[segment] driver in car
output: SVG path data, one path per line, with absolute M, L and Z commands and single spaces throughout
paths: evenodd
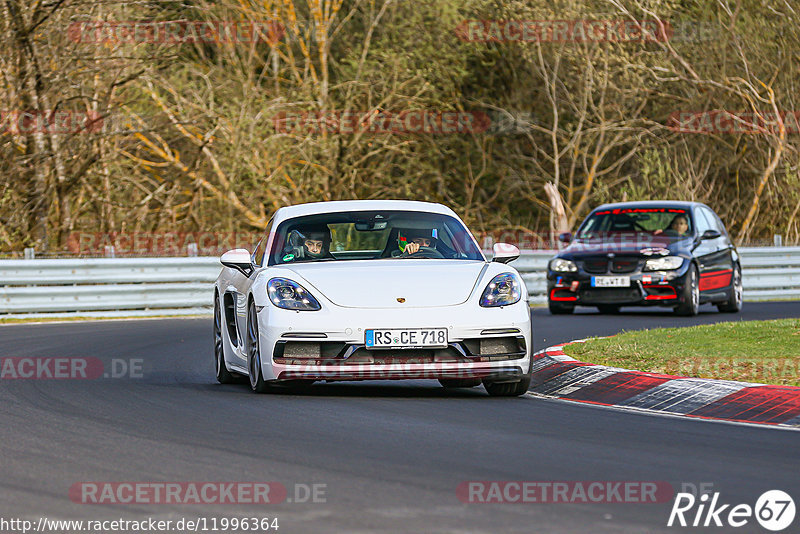
M 288 239 L 289 243 L 282 258 L 284 262 L 290 262 L 298 260 L 315 260 L 330 257 L 329 250 L 331 239 L 329 230 L 320 228 L 309 228 L 297 228 L 291 231 Z
M 684 237 L 689 235 L 689 226 L 688 217 L 685 215 L 681 214 L 674 217 L 669 226 L 663 230 L 656 230 L 653 235 L 663 235 L 671 237 Z
M 400 229 L 398 233 L 397 241 L 399 250 L 393 251 L 392 257 L 406 257 L 420 252 L 421 246 L 436 251 L 438 243 L 438 233 L 436 229 Z

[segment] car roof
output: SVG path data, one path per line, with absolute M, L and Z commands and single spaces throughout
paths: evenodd
M 309 203 L 287 206 L 278 209 L 273 216 L 273 224 L 272 228 L 276 228 L 285 221 L 302 216 L 327 213 L 365 211 L 414 211 L 440 214 L 450 216 L 464 224 L 455 212 L 443 204 L 406 200 L 349 200 L 345 201 L 333 201 Z M 267 239 L 266 250 L 272 250 L 273 243 L 276 237 L 275 231 L 270 231 Z
M 415 211 L 448 215 L 458 218 L 452 210 L 442 204 L 407 200 L 347 200 L 345 201 L 331 201 L 300 204 L 280 208 L 275 214 L 276 222 L 301 216 L 326 213 L 361 211 L 392 210 L 397 211 Z
M 673 207 L 687 209 L 698 206 L 702 206 L 709 207 L 702 203 L 689 201 L 680 201 L 658 200 L 656 201 L 649 200 L 645 201 L 633 201 L 614 203 L 603 204 L 593 209 L 592 211 L 603 209 L 612 209 L 635 206 L 640 207 Z

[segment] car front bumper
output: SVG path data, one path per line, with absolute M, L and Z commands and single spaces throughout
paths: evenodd
M 576 272 L 563 272 L 547 271 L 547 295 L 550 302 L 565 305 L 586 306 L 609 305 L 662 306 L 674 307 L 680 304 L 685 285 L 688 263 L 679 269 L 671 271 L 636 272 L 621 274 L 593 274 L 580 270 Z M 592 277 L 625 276 L 630 278 L 630 285 L 626 287 L 592 287 Z
M 481 308 L 470 303 L 452 307 L 393 309 L 360 309 L 328 306 L 317 312 L 294 312 L 266 305 L 259 313 L 263 378 L 270 380 L 372 380 L 480 378 L 497 382 L 516 382 L 530 370 L 531 344 L 530 311 L 526 301 L 512 305 L 500 308 Z M 364 344 L 366 329 L 447 328 L 449 345 L 445 348 L 367 349 Z

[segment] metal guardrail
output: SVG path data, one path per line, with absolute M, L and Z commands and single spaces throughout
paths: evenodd
M 62 260 L 0 260 L 0 317 L 105 316 L 191 315 L 210 313 L 212 302 L 212 285 L 221 268 L 217 257 L 161 258 Z M 744 296 L 747 301 L 795 298 L 800 300 L 800 247 L 739 248 L 742 257 Z M 526 252 L 512 264 L 521 274 L 527 286 L 531 300 L 536 303 L 546 302 L 545 269 L 554 252 L 550 251 Z
M 0 260 L 0 317 L 81 316 L 129 316 L 207 314 L 211 308 L 212 285 L 222 268 L 217 257 L 197 258 L 160 258 L 61 260 Z
M 800 247 L 753 247 L 738 249 L 741 256 L 744 296 L 745 301 L 753 301 L 783 299 L 800 299 Z M 538 251 L 524 254 L 512 264 L 521 274 L 528 288 L 531 301 L 537 303 L 545 303 L 547 299 L 546 292 L 546 276 L 545 271 L 549 260 L 556 253 L 552 251 Z

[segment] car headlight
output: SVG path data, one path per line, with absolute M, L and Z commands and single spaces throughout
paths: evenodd
M 549 263 L 549 267 L 552 271 L 561 272 L 577 272 L 577 266 L 573 261 L 561 258 L 553 258 Z
M 285 309 L 301 311 L 314 311 L 322 309 L 319 303 L 307 290 L 297 283 L 291 280 L 282 278 L 274 278 L 269 281 L 267 286 L 270 300 L 276 307 Z
M 666 256 L 666 257 L 650 259 L 646 261 L 644 268 L 645 271 L 674 270 L 680 268 L 685 260 L 681 257 L 675 256 Z
M 508 273 L 504 273 L 494 277 L 485 289 L 480 300 L 480 306 L 485 307 L 494 307 L 511 305 L 517 303 L 521 299 L 522 285 L 515 275 Z

